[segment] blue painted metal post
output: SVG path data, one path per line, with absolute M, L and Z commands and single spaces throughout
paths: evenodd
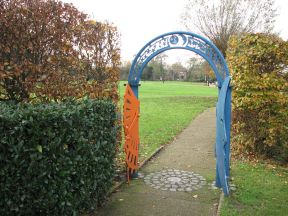
M 230 118 L 227 115 L 227 105 L 229 110 L 229 104 L 227 104 L 227 99 L 229 101 L 227 93 L 228 93 L 230 88 L 229 86 L 230 80 L 230 76 L 226 77 L 222 85 L 221 89 L 219 93 L 216 111 L 217 116 L 216 121 L 216 177 L 216 186 L 222 188 L 223 191 L 225 195 L 229 195 L 228 175 L 226 171 L 227 171 L 227 164 L 229 169 L 229 155 L 226 155 L 227 146 L 229 146 L 228 141 L 230 133 L 230 131 L 227 137 L 227 128 L 230 130 L 230 123 L 228 120 L 228 126 L 226 126 L 227 121 L 227 117 Z
M 136 84 L 137 85 L 133 84 L 130 84 L 129 82 L 129 84 L 131 87 L 133 91 L 133 92 L 137 99 L 138 99 L 138 86 L 140 85 Z
M 226 132 L 227 142 L 225 146 L 224 145 L 225 151 L 225 165 L 226 173 L 227 177 L 230 177 L 230 140 L 231 122 L 231 97 L 232 89 L 230 84 L 229 86 L 226 97 L 225 106 L 225 122 Z

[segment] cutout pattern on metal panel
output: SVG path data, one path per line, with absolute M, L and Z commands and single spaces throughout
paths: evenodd
M 125 139 L 124 150 L 126 154 L 127 176 L 128 182 L 129 180 L 130 175 L 137 170 L 138 166 L 138 159 L 139 137 L 139 111 L 140 103 L 134 94 L 129 84 L 127 84 L 124 98 L 123 113 L 123 124 L 125 136 Z

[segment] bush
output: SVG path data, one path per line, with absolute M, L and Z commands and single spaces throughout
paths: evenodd
M 117 131 L 115 106 L 111 102 L 86 100 L 82 102 L 68 102 L 60 104 L 40 105 L 35 106 L 29 105 L 14 105 L 0 104 L 0 174 L 1 184 L 0 215 L 73 215 L 85 210 L 90 209 L 102 202 L 111 186 L 114 173 L 114 160 L 116 148 L 116 137 Z
M 288 162 L 288 111 L 287 113 L 288 102 L 288 43 L 274 35 L 256 34 L 248 34 L 241 37 L 235 37 L 230 40 L 227 57 L 232 76 L 233 84 L 233 120 L 232 131 L 233 135 L 232 146 L 236 151 L 243 153 L 249 153 L 261 155 L 279 160 Z
M 41 102 L 62 101 L 68 97 L 79 98 L 87 96 L 94 99 L 105 98 L 110 98 L 117 102 L 118 98 L 117 83 L 119 79 L 120 51 L 119 46 L 119 35 L 116 28 L 112 25 L 107 23 L 102 23 L 90 20 L 88 16 L 80 11 L 72 5 L 56 0 L 6 0 L 0 2 L 0 27 L 1 31 L 0 38 L 0 100 L 10 100 L 20 102 L 24 101 Z

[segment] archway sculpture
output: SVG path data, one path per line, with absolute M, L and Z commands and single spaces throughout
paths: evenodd
M 215 146 L 216 166 L 216 186 L 222 189 L 225 195 L 229 195 L 229 188 L 228 181 L 230 174 L 229 170 L 230 158 L 230 136 L 231 114 L 231 92 L 229 71 L 225 60 L 223 56 L 216 46 L 212 42 L 205 38 L 196 34 L 189 32 L 178 31 L 160 35 L 149 42 L 140 50 L 134 59 L 130 70 L 124 98 L 123 115 L 123 123 L 125 138 L 124 150 L 126 154 L 127 175 L 128 177 L 137 170 L 138 159 L 139 133 L 139 115 L 140 103 L 138 99 L 138 89 L 141 76 L 145 67 L 152 58 L 165 51 L 173 49 L 182 49 L 189 50 L 201 56 L 209 63 L 215 74 L 218 84 L 218 100 L 216 108 L 216 142 Z

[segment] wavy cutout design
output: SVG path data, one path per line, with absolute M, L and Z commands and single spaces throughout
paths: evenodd
M 140 143 L 139 136 L 139 113 L 140 103 L 139 101 L 134 94 L 129 84 L 127 84 L 125 93 L 124 97 L 123 114 L 123 125 L 124 129 L 125 137 L 124 151 L 126 155 L 127 177 L 129 183 L 130 177 L 138 168 L 138 159 L 139 141 Z

